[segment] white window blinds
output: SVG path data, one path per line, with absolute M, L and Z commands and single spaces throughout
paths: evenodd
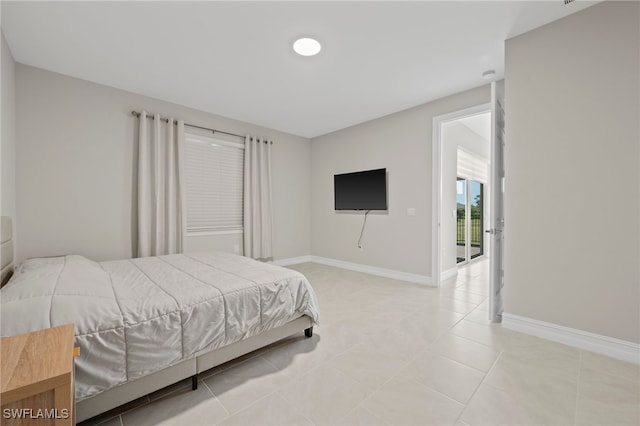
M 477 155 L 458 146 L 457 151 L 457 176 L 477 181 L 483 183 L 488 183 L 489 165 L 488 161 Z
M 187 229 L 188 233 L 217 232 L 231 231 L 242 232 L 243 226 L 243 187 L 244 145 L 211 138 L 186 134 L 185 139 L 185 158 Z

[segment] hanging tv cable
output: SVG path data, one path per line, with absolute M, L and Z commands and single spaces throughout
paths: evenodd
M 360 235 L 358 242 L 358 247 L 361 251 L 363 248 L 361 241 L 362 240 L 368 213 L 372 210 L 368 210 L 365 212 L 364 219 Z

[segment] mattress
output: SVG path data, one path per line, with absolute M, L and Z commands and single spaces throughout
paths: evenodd
M 20 264 L 8 284 L 0 290 L 0 335 L 8 336 L 73 322 L 76 330 L 75 344 L 81 348 L 81 355 L 76 360 L 76 400 L 80 401 L 118 385 L 162 369 L 194 356 L 199 352 L 216 349 L 275 328 L 303 315 L 309 316 L 314 323 L 318 323 L 318 308 L 315 294 L 306 278 L 298 272 L 227 253 L 197 253 L 172 255 L 116 261 L 97 262 L 75 255 L 51 258 L 30 259 Z

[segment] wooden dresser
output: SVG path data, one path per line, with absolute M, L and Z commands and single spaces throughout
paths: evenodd
M 0 401 L 1 407 L 0 418 L 2 425 L 53 425 L 58 426 L 75 424 L 74 411 L 74 324 L 65 325 L 0 339 L 0 378 L 1 390 Z

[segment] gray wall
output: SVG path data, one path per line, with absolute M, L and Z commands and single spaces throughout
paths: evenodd
M 280 259 L 310 254 L 310 140 L 104 86 L 28 66 L 16 64 L 17 125 L 19 141 L 17 153 L 17 211 L 19 219 L 17 230 L 20 241 L 18 258 L 76 253 L 98 260 L 132 257 L 132 229 L 134 150 L 138 121 L 129 112 L 143 109 L 166 116 L 180 117 L 188 122 L 240 134 L 250 133 L 273 139 L 274 258 Z M 213 248 L 233 251 L 233 246 L 241 241 L 241 236 L 226 236 L 189 238 L 188 245 L 192 250 Z
M 312 197 L 312 255 L 416 274 L 431 276 L 432 164 L 432 121 L 435 116 L 490 102 L 490 91 L 488 86 L 483 86 L 375 120 L 312 139 L 311 193 Z M 363 241 L 364 250 L 360 251 L 357 246 L 363 219 L 363 213 L 343 212 L 334 212 L 333 189 L 333 174 L 378 168 L 386 167 L 388 172 L 388 213 L 373 212 L 369 215 Z M 416 208 L 416 216 L 408 216 L 406 208 Z
M 612 2 L 607 1 L 506 42 L 506 199 L 505 312 L 638 343 L 640 339 L 640 230 L 639 133 L 640 101 L 640 4 L 636 2 Z
M 1 103 L 1 149 L 0 153 L 1 161 L 1 199 L 0 204 L 1 215 L 11 216 L 15 221 L 16 211 L 16 137 L 15 92 L 15 63 L 10 50 L 5 40 L 4 33 L 1 36 L 1 54 L 0 58 L 1 64 Z M 17 244 L 17 238 L 14 238 L 14 244 Z

